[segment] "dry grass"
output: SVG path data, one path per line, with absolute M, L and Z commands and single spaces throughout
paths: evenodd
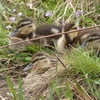
M 63 64 L 54 56 L 56 55 L 49 55 L 51 60 L 52 58 L 56 60 L 56 62 L 52 63 L 51 61 L 50 65 L 49 65 L 45 63 L 41 66 L 40 70 L 38 67 L 30 72 L 24 72 L 23 69 L 29 62 L 30 61 L 25 61 L 25 57 L 30 56 L 32 56 L 34 52 L 27 51 L 27 52 L 14 51 L 11 51 L 3 49 L 4 50 L 0 50 L 0 99 L 3 98 L 7 97 L 8 98 L 3 100 L 9 100 L 13 99 L 12 95 L 8 95 L 7 93 L 10 92 L 9 88 L 6 81 L 5 76 L 7 74 L 10 78 L 13 84 L 13 86 L 16 91 L 16 92 L 18 96 L 18 76 L 21 75 L 23 83 L 23 86 L 24 100 L 50 100 L 50 98 L 52 98 L 51 100 L 98 100 L 98 99 L 95 94 L 93 96 L 88 85 L 87 86 L 86 77 L 79 73 L 78 74 L 74 72 L 73 71 L 71 65 L 70 65 L 63 60 L 63 54 L 58 57 L 62 60 Z M 86 27 L 90 26 L 94 26 L 100 24 L 100 11 L 95 8 L 100 6 L 99 1 L 99 0 L 95 3 L 95 1 L 91 0 L 75 0 L 71 1 L 67 0 L 64 2 L 63 0 L 59 3 L 55 0 L 56 3 L 58 3 L 57 5 L 52 7 L 49 5 L 43 6 L 40 2 L 39 0 L 35 1 L 36 0 L 30 0 L 31 3 L 32 1 L 32 5 L 30 8 L 26 7 L 26 3 L 30 2 L 26 0 L 22 1 L 18 0 L 18 3 L 17 1 L 9 0 L 4 0 L 6 1 L 1 0 L 1 3 L 5 9 L 0 12 L 1 16 L 0 21 L 1 19 L 2 27 L 0 26 L 1 28 L 0 33 L 6 33 L 2 35 L 2 39 L 0 41 L 4 41 L 0 43 L 0 45 L 4 45 L 8 43 L 8 39 L 7 35 L 12 30 L 6 30 L 5 26 L 10 25 L 14 27 L 17 22 L 21 17 L 30 16 L 36 21 L 37 25 L 44 23 L 51 23 L 53 22 L 57 24 L 60 24 L 63 19 L 66 22 L 77 22 L 77 20 L 75 17 L 75 13 L 79 8 L 82 12 L 82 20 L 81 27 L 86 26 Z M 51 7 L 52 10 L 52 14 L 50 18 L 45 18 L 44 15 L 48 9 L 49 11 Z M 17 13 L 21 11 L 23 10 L 21 9 L 26 9 L 23 11 L 23 15 L 19 18 L 17 18 Z M 70 99 L 72 98 L 65 96 L 69 93 L 68 88 L 69 86 L 71 93 L 74 99 Z M 16 21 L 13 23 L 8 19 L 12 16 L 16 17 Z M 12 14 L 10 10 L 11 10 L 16 6 L 17 12 Z M 98 90 L 100 90 L 100 84 L 98 85 L 97 86 Z M 6 74 L 3 70 L 3 68 L 6 72 Z M 10 9 L 11 6 L 13 6 L 12 8 Z M 6 11 L 6 14 L 3 12 Z M 96 7 L 96 3 L 98 4 Z M 93 84 L 92 81 L 91 84 Z
M 90 95 L 90 89 L 86 83 L 86 82 L 85 78 L 82 78 L 82 75 L 78 75 L 70 74 L 74 72 L 70 66 L 71 65 L 66 64 L 66 62 L 63 62 L 65 61 L 60 59 L 64 57 L 62 56 L 61 55 L 59 59 L 62 61 L 60 61 L 53 55 L 49 55 L 49 59 L 55 59 L 54 62 L 49 63 L 51 64 L 47 64 L 47 62 L 42 64 L 40 70 L 37 65 L 36 67 L 35 65 L 35 69 L 30 72 L 31 73 L 23 72 L 22 70 L 23 66 L 25 66 L 24 64 L 20 65 L 21 66 L 12 64 L 8 70 L 6 70 L 7 74 L 9 74 L 10 78 L 13 83 L 14 89 L 15 89 L 17 94 L 18 94 L 18 81 L 17 76 L 18 78 L 19 74 L 23 77 L 23 86 L 24 100 L 41 100 L 40 98 L 41 96 L 46 99 L 44 100 L 49 100 L 50 97 L 51 85 L 53 90 L 52 95 L 52 100 L 71 100 L 70 96 L 69 99 L 65 97 L 64 92 L 67 94 L 68 94 L 68 88 L 66 86 L 67 82 L 69 85 L 69 87 L 71 91 L 72 95 L 74 99 L 75 100 L 98 100 L 96 96 Z M 11 96 L 7 95 L 7 93 L 9 90 L 9 89 L 5 80 L 5 79 L 2 78 L 4 77 L 2 74 L 1 87 L 0 94 L 4 97 L 10 98 L 7 100 L 11 100 Z M 57 95 L 57 91 L 55 90 L 59 90 L 59 92 Z M 14 66 L 16 65 L 16 66 L 16 68 L 12 67 Z M 67 72 L 65 68 L 65 66 L 67 68 Z M 63 64 L 63 65 L 61 64 L 62 62 Z M 10 71 L 11 69 L 11 73 Z M 81 86 L 81 90 L 80 88 Z

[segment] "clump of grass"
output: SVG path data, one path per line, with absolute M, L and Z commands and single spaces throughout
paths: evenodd
M 69 52 L 69 56 L 66 55 L 65 59 L 66 63 L 70 64 L 72 66 L 72 70 L 73 69 L 77 70 L 74 72 L 79 72 L 84 74 L 85 72 L 85 76 L 86 74 L 89 75 L 93 74 L 95 77 L 98 73 L 99 75 L 100 69 L 100 59 L 95 56 L 90 56 L 90 53 L 87 51 L 85 51 L 81 49 L 75 49 L 74 47 L 74 52 Z
M 0 45 L 2 46 L 7 44 L 8 42 L 7 36 L 7 32 L 3 26 L 2 25 L 1 23 L 0 25 Z M 3 23 L 3 22 L 0 18 L 0 22 Z
M 71 52 L 69 51 L 67 55 L 66 54 L 64 59 L 67 64 L 70 64 L 71 69 L 70 73 L 71 71 L 71 73 L 74 77 L 77 76 L 81 76 L 82 79 L 83 77 L 84 82 L 85 80 L 88 87 L 89 87 L 90 93 L 91 94 L 95 96 L 97 96 L 97 98 L 99 98 L 98 94 L 100 93 L 100 89 L 99 91 L 98 86 L 95 82 L 99 83 L 100 66 L 100 58 L 98 58 L 94 55 L 90 55 L 90 52 L 89 51 L 85 51 L 81 48 L 76 48 L 78 49 L 73 48 L 75 49 Z

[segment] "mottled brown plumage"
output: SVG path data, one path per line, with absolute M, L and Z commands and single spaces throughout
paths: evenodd
M 34 54 L 31 61 L 23 70 L 24 71 L 30 70 L 30 69 L 36 73 L 42 73 L 49 69 L 49 68 L 53 66 L 50 66 L 55 63 L 56 63 L 57 60 L 55 59 L 53 58 L 55 57 L 51 58 L 52 57 L 48 54 L 43 52 L 39 52 L 35 54 Z
M 63 26 L 59 26 L 52 24 L 48 25 L 48 24 L 37 27 L 35 33 L 36 33 L 36 37 L 49 35 L 54 34 L 58 34 L 62 32 L 63 31 L 65 32 L 70 30 L 74 25 L 73 23 L 67 23 L 66 25 L 65 23 L 64 30 L 63 29 L 62 31 Z M 58 51 L 62 51 L 63 50 L 66 44 L 66 39 L 65 41 L 66 38 L 61 35 L 56 35 L 58 36 L 49 37 L 45 39 L 39 40 L 38 41 L 39 43 L 42 42 L 43 46 L 50 46 L 48 45 L 53 46 L 54 46 L 54 42 L 55 43 L 57 44 L 57 48 L 60 49 L 60 48 L 58 47 L 63 46 L 62 49 L 62 50 L 58 50 Z M 61 40 L 61 42 L 57 42 L 59 41 L 59 39 Z M 69 35 L 65 35 L 66 37 Z M 62 38 L 63 39 L 61 39 L 59 38 Z
M 52 24 L 47 24 L 39 26 L 38 25 L 37 29 L 33 21 L 31 21 L 33 20 L 29 18 L 25 18 L 21 20 L 20 20 L 16 26 L 16 30 L 12 32 L 9 36 L 10 37 L 14 37 L 19 38 L 23 40 L 35 38 L 42 36 L 45 36 L 54 34 L 58 34 L 62 32 L 63 25 L 62 27 L 61 25 L 59 26 Z M 39 44 L 43 47 L 48 47 L 52 48 L 50 47 L 54 46 L 54 43 L 57 43 L 57 45 L 58 49 L 59 49 L 60 45 L 62 45 L 62 50 L 59 50 L 57 51 L 62 51 L 64 48 L 66 44 L 66 42 L 65 37 L 62 37 L 62 35 L 57 35 L 59 36 L 49 37 L 50 38 L 45 38 L 38 40 L 32 41 L 35 43 Z M 63 32 L 64 31 L 68 31 L 75 25 L 72 23 L 67 23 L 68 24 L 65 24 Z M 58 42 L 60 38 L 62 38 L 61 40 L 62 42 Z M 14 42 L 13 40 L 12 43 Z M 62 44 L 58 44 L 60 43 Z M 11 45 L 11 42 L 10 43 Z
M 93 29 L 90 29 L 77 32 L 73 33 L 70 33 L 68 34 L 71 41 L 69 41 L 71 42 L 67 41 L 69 39 L 66 39 L 67 42 L 69 44 L 66 44 L 70 46 L 71 45 L 75 47 L 77 43 L 83 48 L 88 49 L 88 50 L 92 49 L 96 52 L 98 52 L 100 49 L 100 29 L 95 29 L 97 28 Z

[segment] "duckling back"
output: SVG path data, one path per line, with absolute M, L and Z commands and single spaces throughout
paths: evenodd
M 61 36 L 63 35 L 57 35 L 55 36 L 42 39 L 42 41 L 40 40 L 36 41 L 39 43 L 42 43 L 42 46 L 47 47 L 45 46 L 49 47 L 53 46 L 54 47 L 56 43 L 57 47 L 57 51 L 60 51 L 58 52 L 63 51 L 64 47 L 65 49 L 66 41 L 65 36 L 67 35 Z M 36 33 L 36 37 L 41 36 L 45 36 L 54 34 L 58 34 L 62 32 L 63 26 L 62 25 L 58 26 L 53 24 L 47 25 L 49 24 L 47 24 L 37 27 L 35 33 Z M 68 23 L 66 24 L 65 24 L 64 28 L 64 32 L 69 31 L 74 25 L 74 23 Z

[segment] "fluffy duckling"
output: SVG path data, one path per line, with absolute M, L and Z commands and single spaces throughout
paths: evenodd
M 88 40 L 87 40 L 81 45 L 86 49 L 87 49 L 91 50 L 93 54 L 94 54 L 98 57 L 100 57 L 100 34 L 97 36 L 90 36 Z
M 48 24 L 42 25 L 36 28 L 36 27 L 32 19 L 30 18 L 24 18 L 18 22 L 16 26 L 16 29 L 12 32 L 11 33 L 9 36 L 12 37 L 16 37 L 20 38 L 24 40 L 24 39 L 29 38 L 29 39 L 35 37 L 41 36 L 45 36 L 58 33 L 62 32 L 62 26 L 58 26 L 53 24 Z M 73 23 L 67 23 L 64 28 L 64 30 L 65 32 L 70 30 L 74 25 Z M 61 36 L 57 36 L 53 38 L 55 38 L 55 39 Z
M 28 64 L 23 70 L 24 71 L 28 71 L 26 70 L 33 69 L 31 70 L 37 72 L 35 73 L 40 73 L 44 72 L 50 68 L 51 67 L 51 63 L 55 63 L 56 61 L 57 60 L 53 58 L 52 60 L 49 55 L 45 53 L 41 52 L 38 52 L 40 53 L 35 53 L 37 54 L 33 55 L 31 62 L 31 63 Z
M 95 53 L 99 58 L 100 54 L 100 30 L 96 30 L 92 31 L 86 35 L 85 33 L 83 36 L 82 35 L 79 42 L 81 43 L 81 47 L 86 48 L 84 49 L 92 50 L 94 54 Z M 75 40 L 75 42 L 76 42 L 76 41 Z
M 66 36 L 64 35 L 58 35 L 56 36 L 50 37 L 39 40 L 38 41 L 38 42 L 43 44 L 41 45 L 45 47 L 54 46 L 54 43 L 56 43 L 57 49 L 58 52 L 62 52 L 64 49 L 66 44 L 67 34 Z M 58 34 L 62 32 L 63 26 L 59 26 L 52 24 L 48 25 L 47 23 L 46 25 L 44 25 L 37 27 L 35 33 L 36 33 L 36 37 L 49 35 L 54 34 Z M 70 30 L 74 25 L 74 23 L 68 23 L 66 24 L 65 24 L 63 32 L 64 31 L 65 32 Z
M 75 46 L 77 43 L 80 44 L 81 47 L 86 49 L 90 49 L 88 50 L 92 49 L 97 52 L 99 52 L 100 50 L 100 29 L 95 29 L 97 28 L 93 29 L 90 29 L 77 32 L 75 33 L 77 34 L 72 33 L 70 34 L 69 32 L 69 37 L 71 40 L 70 44 L 69 45 Z M 100 55 L 100 54 L 96 54 L 99 55 Z M 73 34 L 75 35 L 72 35 Z
M 12 41 L 14 39 L 11 39 L 11 37 L 14 37 L 19 38 L 23 40 L 30 39 L 42 36 L 45 36 L 53 34 L 57 34 L 62 32 L 62 26 L 58 26 L 53 24 L 48 25 L 48 24 L 43 25 L 36 28 L 34 22 L 33 23 L 32 19 L 28 18 L 23 18 L 25 19 L 20 20 L 17 25 L 16 28 L 16 30 L 12 32 L 9 36 L 10 38 L 9 38 L 10 40 L 10 44 L 14 43 L 16 42 Z M 64 36 L 60 35 L 52 37 L 51 37 L 38 40 L 32 42 L 37 43 L 43 46 L 43 47 L 50 46 L 54 46 L 54 42 L 57 42 L 57 49 L 58 51 L 62 51 L 66 44 L 66 40 Z M 64 31 L 68 31 L 75 25 L 72 23 L 67 23 L 64 27 Z
M 16 29 L 10 33 L 8 37 L 9 37 L 9 45 L 13 46 L 10 46 L 9 47 L 10 50 L 20 49 L 18 48 L 23 49 L 27 48 L 26 47 L 26 45 L 28 45 L 32 44 L 32 42 L 28 42 L 19 44 L 17 45 L 12 45 L 14 43 L 20 42 L 31 39 L 31 38 L 35 37 L 35 35 L 34 31 L 36 28 L 36 27 L 32 19 L 30 18 L 24 18 L 18 22 L 16 26 Z

